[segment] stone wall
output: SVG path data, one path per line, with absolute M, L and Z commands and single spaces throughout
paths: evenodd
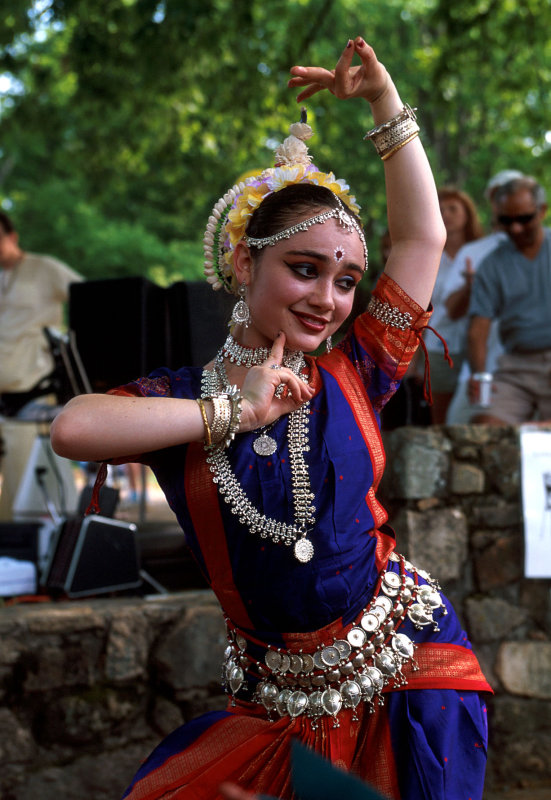
M 115 800 L 120 797 L 140 763 L 165 734 L 203 711 L 225 707 L 225 698 L 220 687 L 220 667 L 226 634 L 218 605 L 210 590 L 200 590 L 148 598 L 123 598 L 13 606 L 0 609 L 0 796 L 4 800 Z
M 222 618 L 212 593 L 199 590 L 145 598 L 124 597 L 13 606 L 0 609 L 0 797 L 4 800 L 112 800 L 120 796 L 137 766 L 162 736 L 200 712 L 226 706 L 220 687 L 220 662 L 225 640 Z M 551 784 L 551 581 L 523 579 L 523 534 L 519 487 L 519 451 L 517 430 L 459 426 L 447 428 L 401 428 L 387 434 L 388 466 L 382 490 L 398 535 L 399 550 L 437 577 L 457 608 L 496 694 L 490 700 L 491 745 L 487 786 Z
M 443 589 L 454 604 L 495 693 L 489 702 L 490 750 L 487 786 L 548 783 L 551 796 L 551 580 L 524 579 L 523 524 L 520 479 L 520 446 L 518 429 L 475 426 L 451 426 L 427 428 L 399 428 L 386 435 L 388 462 L 381 493 L 390 512 L 390 522 L 398 535 L 399 551 L 439 579 Z

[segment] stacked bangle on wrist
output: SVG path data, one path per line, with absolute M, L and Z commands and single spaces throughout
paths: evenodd
M 218 446 L 229 447 L 240 427 L 242 408 L 242 396 L 237 386 L 233 386 L 226 392 L 203 398 L 200 404 L 205 400 L 210 400 L 213 405 L 213 419 L 209 429 L 210 437 L 205 435 L 205 447 L 209 448 Z M 208 421 L 205 428 L 207 432 Z
M 415 113 L 416 109 L 413 109 L 406 103 L 403 108 L 396 116 L 367 132 L 364 139 L 370 139 L 373 143 L 379 156 L 383 161 L 389 158 L 406 144 L 418 136 L 420 128 L 417 122 Z
M 228 398 L 224 395 L 219 395 L 210 398 L 213 405 L 214 413 L 211 429 L 212 433 L 212 445 L 217 445 L 225 438 L 229 428 L 231 420 L 231 404 Z
M 203 421 L 205 435 L 204 439 L 205 443 L 205 446 L 210 447 L 212 444 L 212 433 L 209 424 L 203 400 L 201 398 L 197 398 L 197 403 L 198 403 Z
M 242 396 L 237 386 L 231 386 L 226 396 L 229 400 L 231 404 L 231 417 L 228 429 L 226 434 L 224 446 L 227 447 L 230 445 L 239 429 L 241 420 L 242 408 Z

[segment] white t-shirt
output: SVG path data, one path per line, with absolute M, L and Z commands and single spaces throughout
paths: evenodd
M 449 316 L 445 305 L 445 301 L 450 293 L 447 288 L 448 284 L 454 279 L 455 260 L 444 251 L 442 256 L 431 300 L 432 305 L 434 310 L 429 325 L 436 330 L 445 340 L 451 353 L 458 353 L 464 351 L 464 339 L 461 335 L 460 324 L 464 320 L 452 320 Z M 425 340 L 428 351 L 442 353 L 442 342 L 428 329 L 425 334 Z
M 0 271 L 0 392 L 27 392 L 42 378 L 49 374 L 54 367 L 47 340 L 43 332 L 43 327 L 61 328 L 63 323 L 63 305 L 68 297 L 68 288 L 71 283 L 81 281 L 82 277 L 56 258 L 26 252 L 23 258 L 14 268 Z
M 447 299 L 449 295 L 463 286 L 465 282 L 464 274 L 467 264 L 467 258 L 471 259 L 471 268 L 475 273 L 484 259 L 503 241 L 507 238 L 507 234 L 503 232 L 495 232 L 479 239 L 465 244 L 456 255 L 452 267 L 449 271 L 443 290 Z M 491 326 L 488 338 L 487 349 L 486 369 L 491 372 L 495 370 L 499 356 L 504 352 L 499 337 L 497 320 Z M 469 315 L 467 314 L 458 320 L 454 333 L 459 339 L 453 341 L 459 345 L 460 350 L 466 349 L 467 334 L 469 325 Z

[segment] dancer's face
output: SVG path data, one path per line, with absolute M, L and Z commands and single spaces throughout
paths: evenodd
M 286 334 L 286 347 L 310 352 L 318 348 L 322 341 L 337 330 L 351 312 L 355 289 L 364 271 L 364 247 L 356 231 L 347 231 L 335 218 L 321 224 L 314 224 L 309 228 L 262 250 L 259 258 L 253 263 L 246 245 L 240 245 L 236 261 L 236 273 L 240 282 L 244 280 L 248 285 L 247 299 L 252 319 L 249 328 L 236 331 L 237 340 L 248 346 L 270 345 L 280 330 Z

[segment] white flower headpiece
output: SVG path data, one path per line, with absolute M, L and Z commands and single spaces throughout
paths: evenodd
M 216 291 L 223 287 L 236 294 L 238 287 L 233 268 L 233 253 L 238 242 L 244 239 L 249 221 L 254 212 L 267 196 L 293 184 L 308 183 L 326 187 L 336 195 L 338 199 L 357 215 L 360 209 L 346 182 L 335 178 L 334 173 L 323 173 L 313 165 L 305 141 L 313 135 L 312 129 L 306 122 L 305 110 L 302 111 L 301 122 L 290 125 L 290 135 L 275 151 L 276 161 L 274 166 L 235 185 L 215 204 L 209 217 L 204 237 L 204 270 L 207 280 Z

